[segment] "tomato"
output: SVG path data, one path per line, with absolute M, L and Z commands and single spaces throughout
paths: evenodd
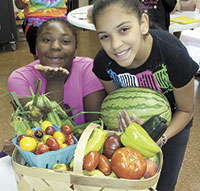
M 70 125 L 66 124 L 65 124 L 61 126 L 61 131 L 66 135 L 68 135 L 72 133 L 72 127 Z
M 38 150 L 40 154 L 50 151 L 49 146 L 46 144 L 40 144 L 40 147 L 39 145 Z
M 55 138 L 53 137 L 51 137 L 46 140 L 46 144 L 49 146 L 52 151 L 57 150 L 60 148 L 59 144 Z
M 95 151 L 90 151 L 84 158 L 83 164 L 83 168 L 86 170 L 91 171 L 95 169 L 98 165 L 100 160 L 100 156 L 99 152 Z
M 60 131 L 56 131 L 53 135 L 54 138 L 58 140 L 59 138 L 60 142 L 64 143 L 63 142 L 65 141 L 65 137 L 64 133 Z
M 102 172 L 105 174 L 103 175 L 107 175 L 106 176 L 111 174 L 112 170 L 111 169 L 111 165 L 109 159 L 104 155 L 100 155 L 100 160 L 98 165 L 98 169 Z
M 26 136 L 28 135 L 22 134 L 18 136 L 17 138 L 17 142 L 19 145 L 20 140 L 24 137 L 28 137 Z
M 53 124 L 49 121 L 45 120 L 46 121 L 43 121 L 40 125 L 41 128 L 44 132 L 45 130 L 48 126 L 53 126 Z
M 25 133 L 27 134 L 25 135 L 32 137 L 34 135 L 34 131 L 33 130 L 29 128 L 30 129 L 27 129 Z
M 73 139 L 74 138 L 72 134 L 70 134 L 66 136 L 66 140 L 71 139 Z
M 68 166 L 65 164 L 61 163 L 57 163 L 53 165 L 55 166 L 52 167 L 53 170 L 58 171 L 67 171 L 68 170 Z
M 144 174 L 146 170 L 147 166 L 146 162 L 142 155 L 137 151 L 129 147 L 124 147 L 117 149 L 114 153 L 111 159 L 111 167 L 114 172 L 119 178 L 134 179 L 140 179 Z
M 48 126 L 45 130 L 45 134 L 48 135 L 54 136 L 53 135 L 55 132 L 55 128 L 51 126 Z
M 35 150 L 37 146 L 37 142 L 34 138 L 30 137 L 24 137 L 20 140 L 19 144 L 20 148 L 26 151 L 31 151 Z
M 41 139 L 42 138 L 44 134 L 42 130 L 36 130 L 34 133 L 34 135 L 36 138 Z
M 44 135 L 41 140 L 45 143 L 47 142 L 45 141 L 49 138 L 53 136 L 49 135 Z
M 71 139 L 67 139 L 66 142 L 67 145 L 72 145 L 76 143 L 74 139 L 73 138 Z
M 103 153 L 109 158 L 111 158 L 113 154 L 115 151 L 116 150 L 121 147 L 120 136 L 118 135 L 111 135 L 107 137 L 104 143 L 104 149 Z
M 60 145 L 60 148 L 64 148 L 68 146 L 67 144 L 63 143 L 64 144 Z

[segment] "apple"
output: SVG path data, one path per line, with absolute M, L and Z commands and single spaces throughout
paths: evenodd
M 53 136 L 54 132 L 55 132 L 55 128 L 51 126 L 48 126 L 45 130 L 45 134 Z
M 158 167 L 157 163 L 151 160 L 147 159 L 146 158 L 147 168 L 145 172 L 144 177 L 146 179 L 151 177 L 155 175 L 158 169 Z

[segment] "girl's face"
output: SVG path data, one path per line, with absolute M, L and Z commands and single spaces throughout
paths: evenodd
M 56 67 L 61 67 L 70 70 L 71 66 L 75 53 L 76 50 L 75 45 L 75 39 L 71 31 L 65 24 L 58 22 L 53 22 L 44 27 L 37 40 L 37 46 L 38 54 L 40 61 L 41 64 L 45 66 Z
M 122 8 L 118 5 L 113 5 L 106 8 L 102 11 L 96 16 L 96 28 L 99 40 L 103 48 L 110 58 L 116 61 L 120 66 L 128 68 L 133 68 L 137 67 L 142 64 L 143 60 L 146 50 L 146 48 L 144 44 L 145 40 L 144 35 L 148 33 L 148 17 L 144 14 L 139 22 L 137 15 L 128 13 L 124 8 Z

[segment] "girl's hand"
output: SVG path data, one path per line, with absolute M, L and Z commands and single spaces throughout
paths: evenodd
M 53 68 L 53 67 L 48 66 L 44 66 L 40 64 L 38 64 L 34 66 L 35 69 L 41 72 L 46 79 L 49 79 L 56 78 L 54 79 L 58 78 L 56 79 L 61 78 L 66 78 L 67 75 L 69 75 L 69 71 L 67 69 L 60 67 Z
M 124 118 L 121 113 L 122 112 L 119 112 L 119 116 L 118 120 L 119 124 L 119 131 L 124 132 L 125 129 L 130 123 L 135 122 L 139 124 L 140 125 L 144 124 L 143 123 L 143 121 L 134 114 L 132 114 L 132 119 L 133 117 L 132 121 L 128 114 L 126 110 L 124 108 L 123 112 L 124 114 Z

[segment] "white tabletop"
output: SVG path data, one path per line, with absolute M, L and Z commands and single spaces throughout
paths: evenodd
M 200 22 L 194 22 L 196 23 L 185 24 L 181 24 L 175 23 L 170 25 L 169 29 L 169 33 L 170 31 L 171 33 L 180 31 L 192 29 L 198 27 L 200 27 Z M 195 11 L 190 11 L 176 12 L 170 15 L 172 16 L 169 17 L 173 18 L 174 17 L 185 16 L 200 20 L 200 12 L 197 8 Z
M 93 24 L 92 23 L 88 23 L 87 20 L 87 13 L 89 8 L 93 6 L 91 5 L 87 6 L 84 6 L 76 9 L 68 13 L 67 18 L 68 21 L 75 26 L 81 28 L 91 30 L 96 30 Z
M 87 6 L 84 6 L 76 9 L 68 13 L 67 18 L 68 21 L 75 26 L 81 28 L 91 30 L 95 30 L 95 28 L 93 24 L 87 22 L 87 13 L 89 8 L 93 6 L 91 5 Z M 175 23 L 170 25 L 169 30 L 169 32 L 173 33 L 174 32 L 186 30 L 191 29 L 198 27 L 200 27 L 200 22 L 194 22 L 196 23 L 184 24 L 179 24 Z M 171 13 L 171 18 L 181 16 L 186 16 L 197 19 L 200 19 L 200 12 L 197 8 L 195 11 L 190 11 L 176 12 L 172 14 Z

